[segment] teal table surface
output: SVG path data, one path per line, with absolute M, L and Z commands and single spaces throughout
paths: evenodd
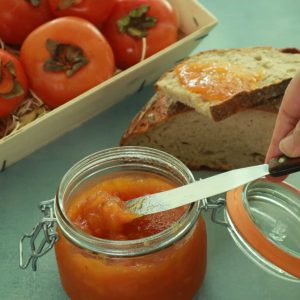
M 0 299 L 12 300 L 27 299 L 67 299 L 60 283 L 53 250 L 39 261 L 39 267 L 37 273 L 30 270 L 23 271 L 19 270 L 18 245 L 21 234 L 30 231 L 41 215 L 37 208 L 40 201 L 53 197 L 60 180 L 64 174 L 73 164 L 87 155 L 96 151 L 118 145 L 121 136 L 131 119 L 151 96 L 153 92 L 153 86 L 148 86 L 138 93 L 129 97 L 125 100 L 85 123 L 5 170 L 0 176 Z M 196 51 L 218 48 L 240 47 L 266 45 L 277 47 L 300 47 L 300 0 L 254 0 L 250 1 L 236 0 L 202 0 L 202 4 L 215 14 L 219 21 L 217 26 L 200 44 Z M 206 277 L 202 287 L 195 299 L 224 300 L 247 299 L 300 300 L 300 284 L 283 281 L 265 272 L 247 258 L 235 245 L 225 228 L 214 224 L 209 220 L 209 216 L 205 216 L 208 234 L 208 267 Z M 210 172 L 195 172 L 197 178 L 214 174 Z M 296 174 L 292 179 L 296 184 L 300 183 L 300 174 Z

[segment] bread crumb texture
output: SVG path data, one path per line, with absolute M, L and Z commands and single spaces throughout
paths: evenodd
M 220 121 L 234 114 L 238 111 L 258 105 L 266 99 L 277 97 L 283 94 L 290 80 L 300 68 L 300 52 L 296 49 L 277 49 L 270 47 L 254 47 L 250 48 L 214 50 L 202 52 L 187 59 L 182 63 L 163 75 L 156 84 L 157 90 L 173 101 L 182 103 L 193 108 L 198 112 L 216 121 Z M 186 70 L 197 70 L 197 65 L 202 78 L 197 80 L 196 72 L 187 74 Z M 210 73 L 213 68 L 213 77 L 209 74 L 205 77 L 203 70 Z M 180 70 L 184 70 L 182 77 L 179 76 Z M 187 79 L 183 76 L 192 76 Z M 199 82 L 203 85 L 199 87 Z
M 121 141 L 121 145 L 133 145 L 150 147 L 165 151 L 177 157 L 191 169 L 199 169 L 203 167 L 219 170 L 226 170 L 259 164 L 263 162 L 270 141 L 278 110 L 280 99 L 271 99 L 260 106 L 242 111 L 231 116 L 217 123 L 207 116 L 200 114 L 194 110 L 184 105 L 177 103 L 171 101 L 163 95 L 157 93 L 132 122 L 123 136 Z

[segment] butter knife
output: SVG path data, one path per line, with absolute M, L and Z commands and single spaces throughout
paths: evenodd
M 286 175 L 299 171 L 300 171 L 300 158 L 289 158 L 285 156 L 279 156 L 281 157 L 274 158 L 267 164 L 258 165 L 229 171 L 173 189 L 153 194 L 143 196 L 130 200 L 126 202 L 126 209 L 139 215 L 145 215 L 164 211 L 176 208 L 196 201 L 226 192 L 259 178 L 269 175 L 275 177 Z

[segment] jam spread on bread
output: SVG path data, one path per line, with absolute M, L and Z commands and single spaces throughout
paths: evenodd
M 191 92 L 200 94 L 206 100 L 216 100 L 223 101 L 242 91 L 249 91 L 257 88 L 257 82 L 262 79 L 263 76 L 261 72 L 254 72 L 245 68 L 245 67 L 236 65 L 214 62 L 200 63 L 193 62 L 186 64 L 181 64 L 176 67 L 176 73 L 179 80 L 182 85 Z

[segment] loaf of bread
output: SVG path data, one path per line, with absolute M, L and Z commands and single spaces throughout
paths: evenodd
M 216 121 L 223 120 L 241 110 L 255 106 L 259 104 L 266 99 L 277 98 L 282 96 L 290 80 L 300 68 L 300 52 L 296 49 L 277 49 L 270 47 L 255 47 L 251 48 L 216 50 L 205 51 L 187 59 L 165 74 L 160 78 L 156 84 L 157 90 L 172 101 L 176 102 L 180 102 L 194 109 L 201 114 L 206 116 Z
M 122 138 L 121 145 L 135 145 L 151 147 L 165 151 L 177 157 L 191 169 L 199 169 L 203 167 L 219 170 L 226 170 L 248 166 L 262 163 L 264 159 L 271 137 L 281 99 L 280 98 L 270 99 L 263 104 L 254 108 L 241 111 L 221 121 L 216 122 L 206 115 L 199 113 L 187 106 L 171 100 L 163 94 L 156 93 L 146 106 L 141 110 L 131 123 Z

